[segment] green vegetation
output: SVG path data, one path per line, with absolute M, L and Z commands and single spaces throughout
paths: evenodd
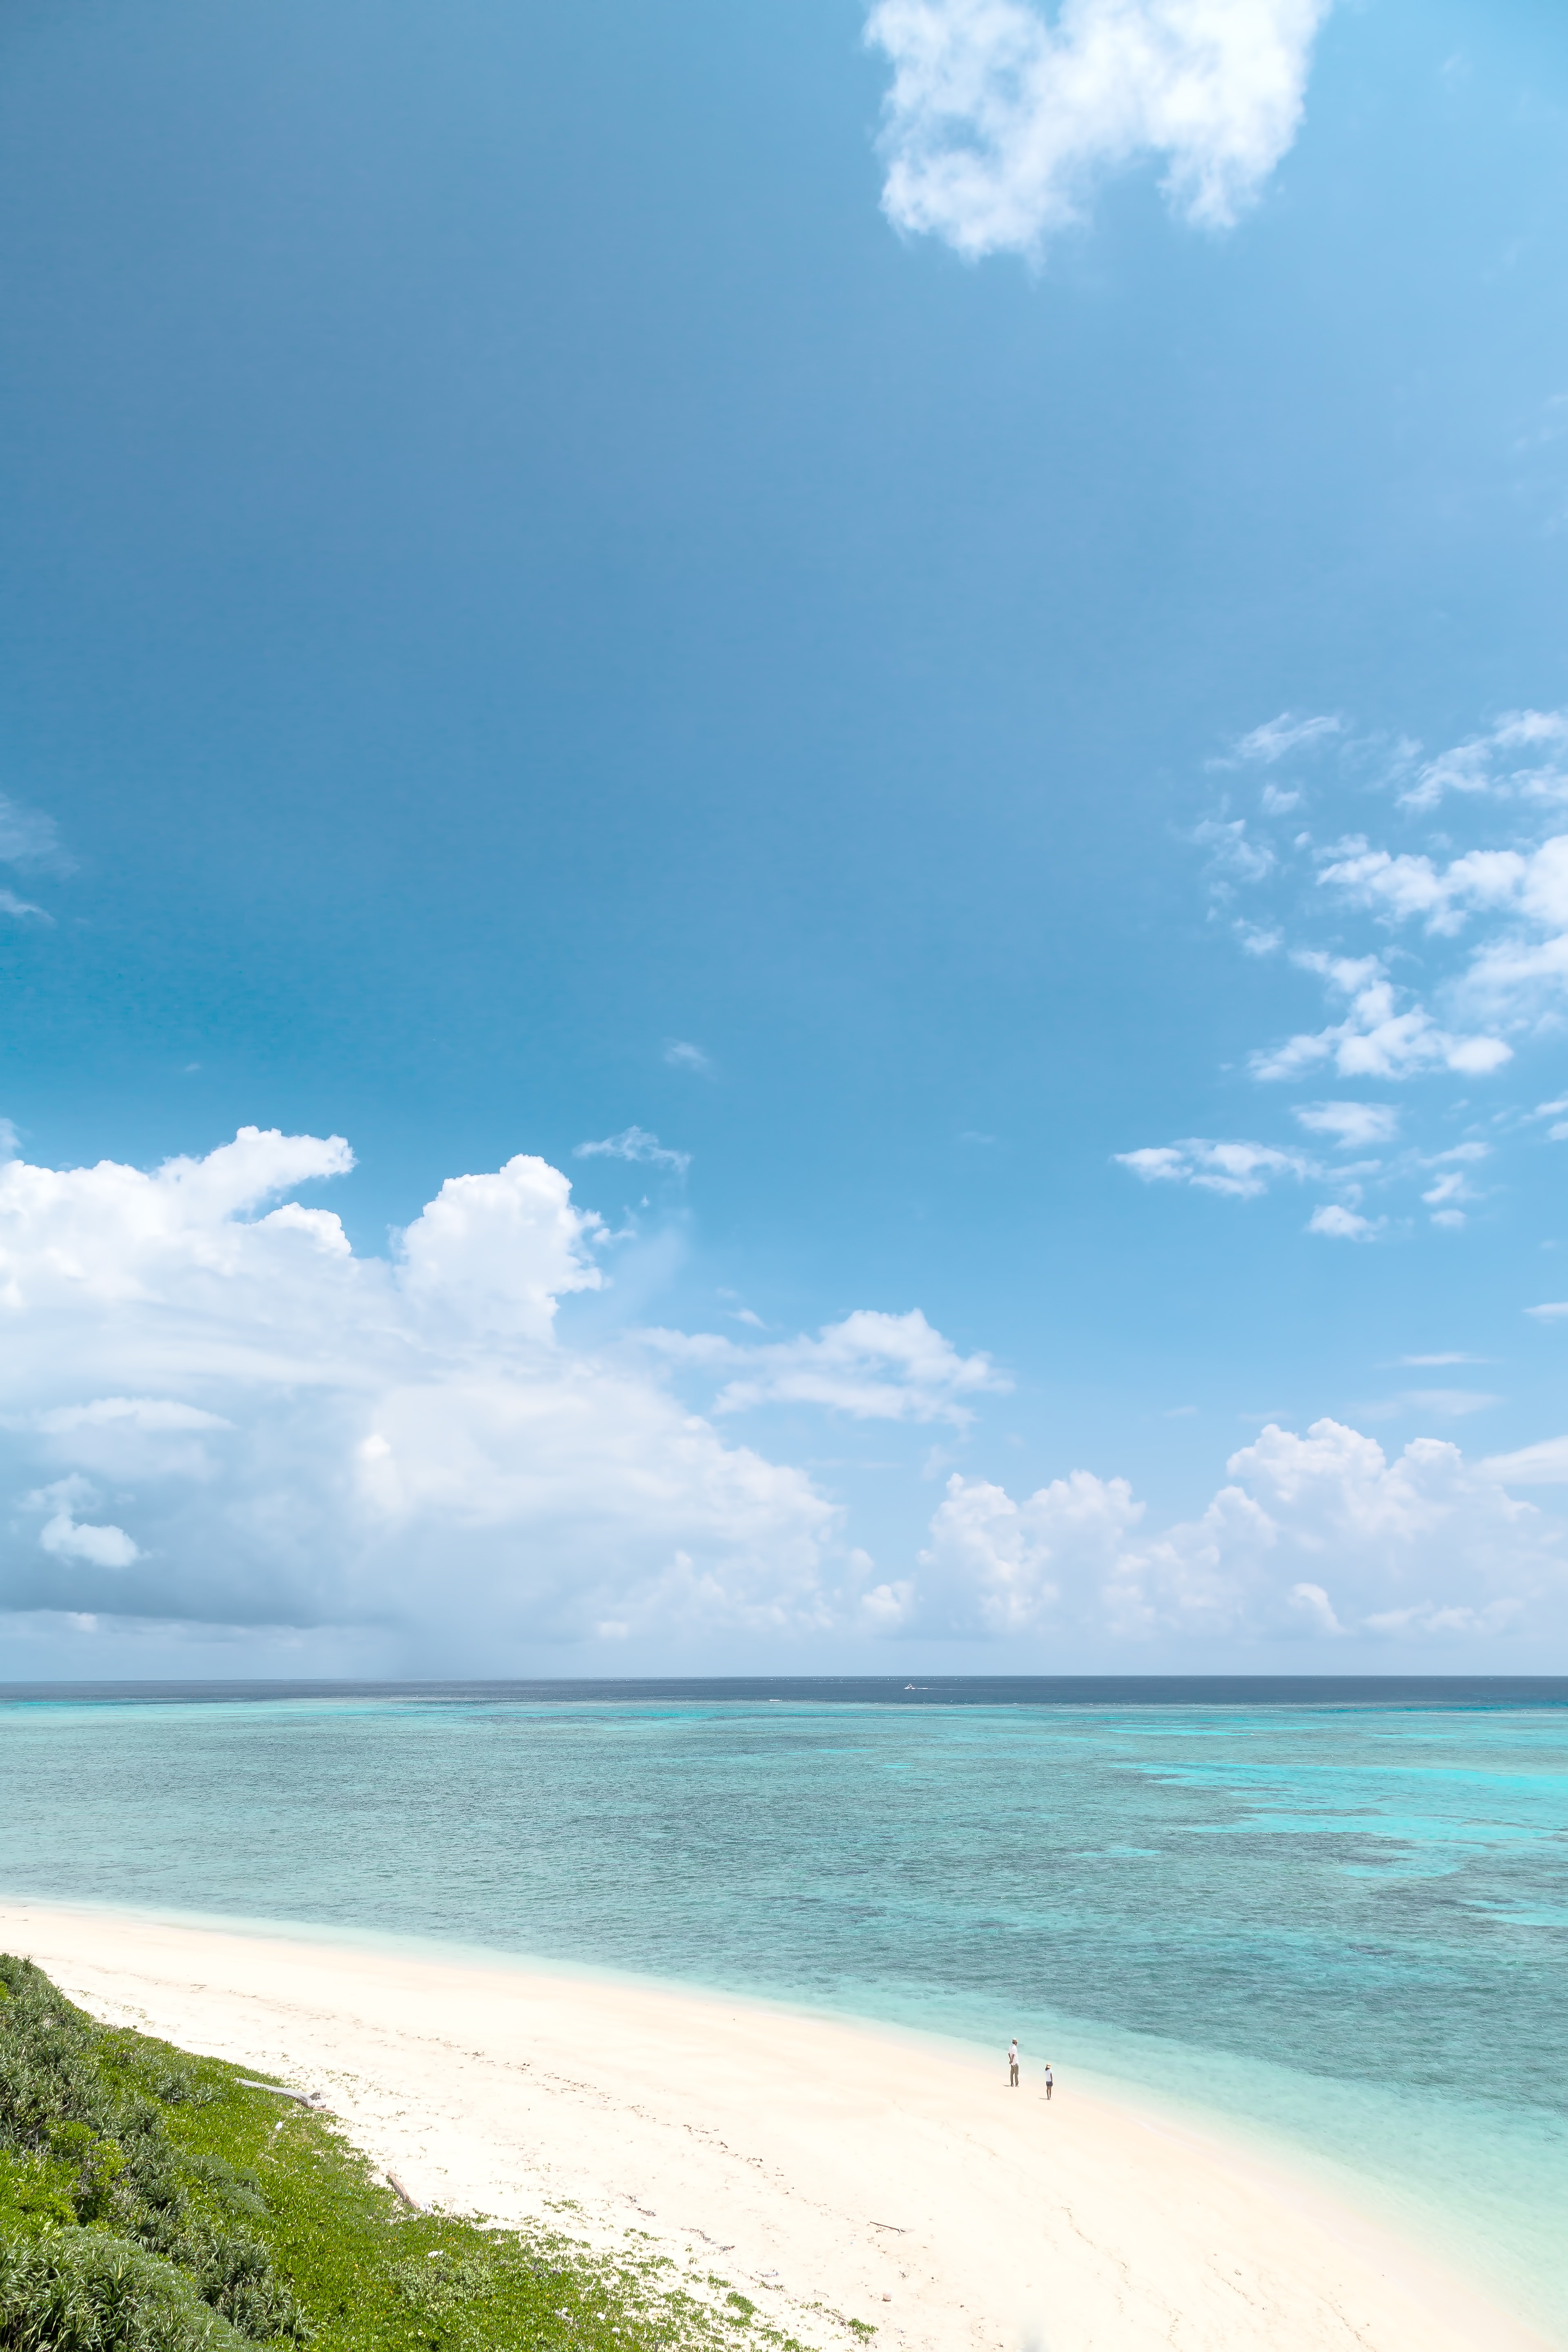
M 734 2290 L 719 2301 L 641 2242 L 616 2259 L 549 2230 L 507 2231 L 405 2207 L 323 2116 L 242 2084 L 239 2070 L 130 2032 L 98 2026 L 26 1961 L 0 1956 L 0 2352 L 250 2352 L 259 2343 L 282 2352 L 710 2352 L 720 2345 L 805 2352 Z

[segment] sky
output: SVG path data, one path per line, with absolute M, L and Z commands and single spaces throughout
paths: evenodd
M 13 0 L 0 19 L 0 1679 L 135 1675 L 1568 1671 L 1568 17 L 1518 0 L 793 0 L 790 7 L 513 0 Z

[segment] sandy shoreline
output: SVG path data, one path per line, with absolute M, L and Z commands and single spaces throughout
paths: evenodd
M 717 2267 L 807 2344 L 843 2344 L 849 2316 L 875 2324 L 880 2343 L 922 2352 L 973 2347 L 1020 2352 L 1131 2352 L 1173 2345 L 1204 2352 L 1279 2352 L 1355 2346 L 1366 2352 L 1542 2352 L 1545 2341 L 1414 2250 L 1237 2149 L 1062 2082 L 1047 2107 L 1031 2052 L 1023 2089 L 1009 2091 L 1001 2063 L 913 2035 L 682 1991 L 177 1925 L 135 1915 L 16 1901 L 0 1903 L 0 1948 L 31 1956 L 89 2011 L 320 2091 L 359 2144 L 422 2200 L 511 2221 L 539 2215 L 606 2249 L 637 2229 L 687 2269 Z

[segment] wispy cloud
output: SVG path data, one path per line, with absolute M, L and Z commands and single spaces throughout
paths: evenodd
M 1384 1399 L 1368 1402 L 1356 1408 L 1360 1417 L 1370 1421 L 1415 1416 L 1445 1421 L 1458 1420 L 1494 1407 L 1506 1401 L 1494 1393 L 1451 1388 L 1405 1390 Z
M 1293 753 L 1343 733 L 1343 720 L 1336 716 L 1323 714 L 1299 718 L 1291 712 L 1284 712 L 1242 737 L 1236 745 L 1236 757 L 1243 761 L 1272 765 Z
M 886 214 L 903 231 L 936 234 L 969 257 L 1004 250 L 1034 255 L 1051 236 L 1083 219 L 1095 185 L 1106 174 L 1152 156 L 1164 163 L 1163 192 L 1178 216 L 1212 230 L 1232 225 L 1293 142 L 1301 114 L 1311 46 L 1329 0 L 1066 0 L 1053 19 L 1023 0 L 874 0 L 866 36 L 894 68 L 885 111 Z
M 1489 1457 L 1479 1465 L 1482 1472 L 1507 1485 L 1568 1485 L 1568 1435 L 1549 1439 L 1508 1454 Z
M 64 849 L 54 818 L 26 806 L 5 793 L 0 793 L 0 862 L 28 867 L 48 867 L 58 871 L 69 870 L 73 862 Z
M 665 1043 L 663 1058 L 667 1066 L 696 1075 L 710 1076 L 713 1074 L 714 1066 L 709 1055 L 696 1044 L 687 1040 L 670 1039 Z
M 641 1337 L 669 1359 L 708 1370 L 723 1380 L 715 1408 L 727 1414 L 773 1402 L 822 1405 L 858 1419 L 922 1423 L 943 1421 L 962 1429 L 973 1420 L 971 1398 L 1010 1391 L 1012 1382 L 983 1352 L 965 1357 L 917 1309 L 900 1315 L 861 1309 L 812 1335 L 764 1345 L 744 1345 L 720 1335 L 649 1330 Z
M 633 1125 L 615 1135 L 597 1140 L 584 1141 L 575 1147 L 574 1155 L 579 1158 L 608 1158 L 661 1167 L 683 1175 L 690 1164 L 691 1154 L 663 1146 L 657 1135 Z
M 1568 710 L 1523 709 L 1505 714 L 1493 728 L 1419 763 L 1413 782 L 1400 796 L 1403 806 L 1420 813 L 1436 808 L 1449 793 L 1550 802 L 1568 799 Z
M 1275 1178 L 1285 1177 L 1300 1181 L 1322 1176 L 1321 1165 L 1302 1153 L 1247 1140 L 1221 1141 L 1191 1137 L 1171 1146 L 1149 1147 L 1113 1156 L 1117 1161 L 1146 1183 L 1178 1182 L 1240 1200 L 1259 1197 Z
M 1211 884 L 1221 897 L 1229 897 L 1231 884 L 1257 885 L 1271 875 L 1278 861 L 1272 845 L 1248 836 L 1246 819 L 1209 818 L 1195 826 L 1192 839 L 1208 850 Z
M 1384 1104 L 1332 1100 L 1294 1108 L 1293 1117 L 1310 1133 L 1327 1137 L 1342 1149 L 1364 1149 L 1385 1146 L 1396 1139 L 1399 1125 L 1398 1108 Z

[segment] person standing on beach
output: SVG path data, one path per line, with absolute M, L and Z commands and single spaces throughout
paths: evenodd
M 1054 2076 L 1050 2063 L 1047 2060 L 1045 2069 L 1045 2095 L 1047 2102 L 1050 2103 L 1054 2084 Z
M 1019 2082 L 1019 2052 L 1016 2037 L 1011 2042 L 1006 2055 L 1010 2072 L 1010 2086 L 1016 2087 Z

